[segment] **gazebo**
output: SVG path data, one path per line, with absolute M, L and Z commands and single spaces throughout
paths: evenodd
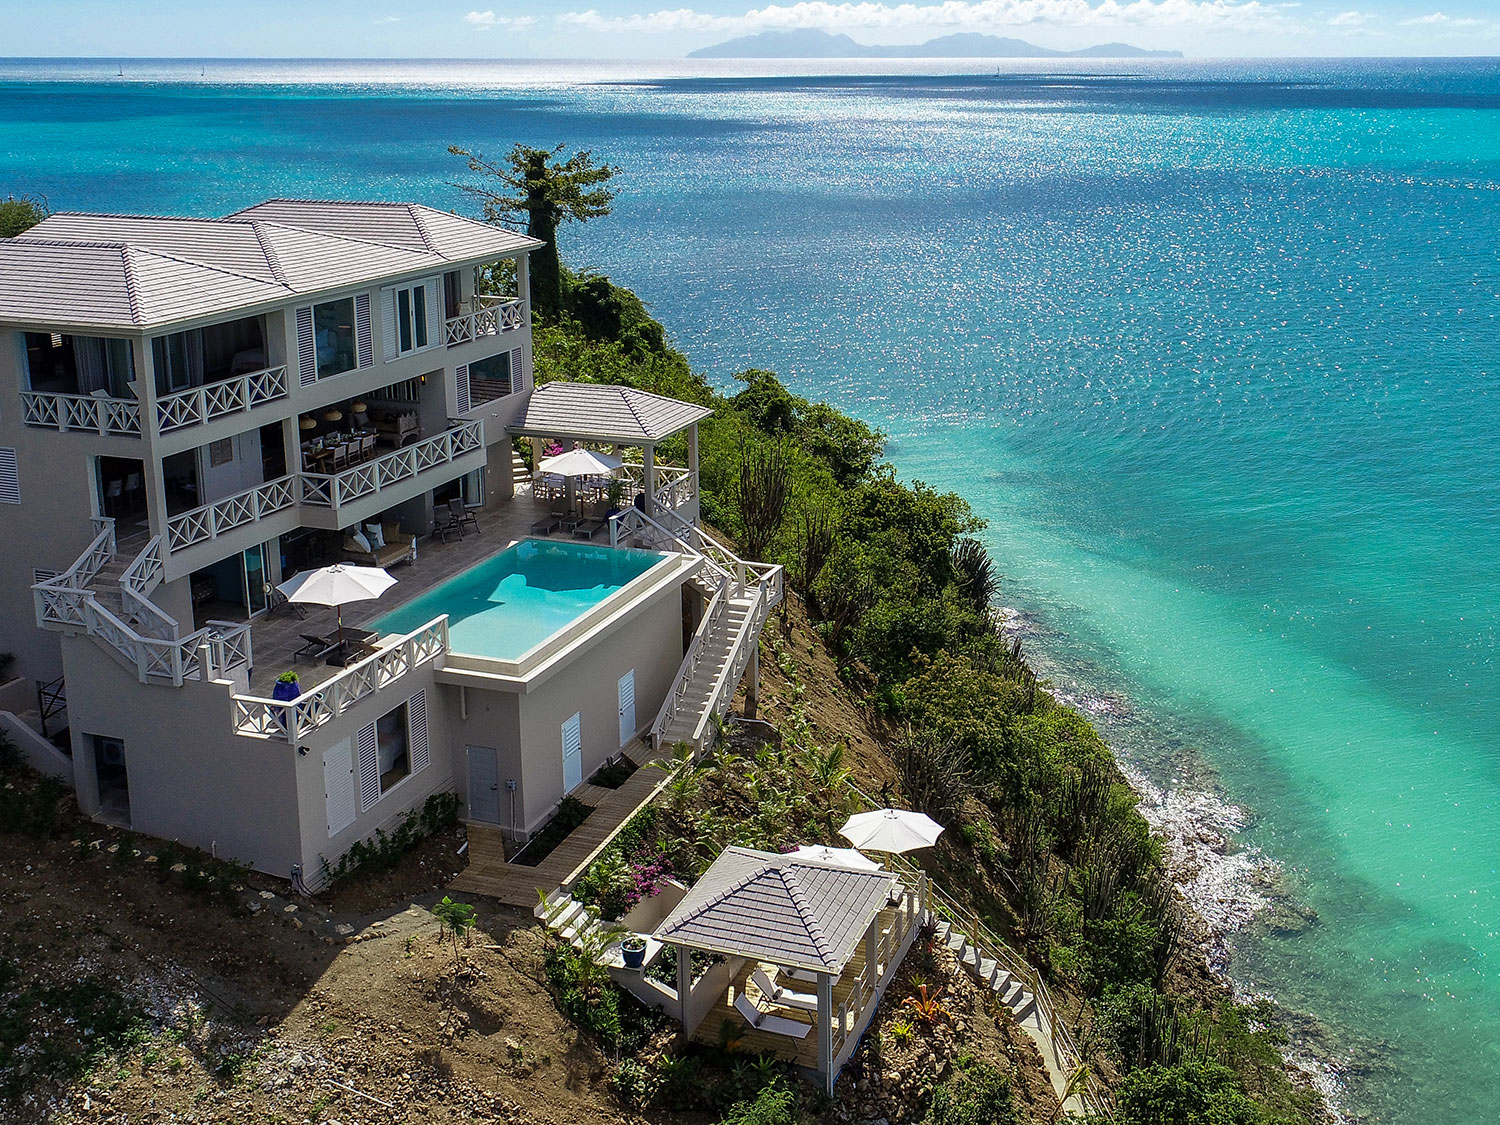
M 618 447 L 640 447 L 643 458 L 641 486 L 644 514 L 655 517 L 659 505 L 669 504 L 688 524 L 697 523 L 698 424 L 714 412 L 709 408 L 625 386 L 555 381 L 536 387 L 519 406 L 505 430 L 512 436 L 555 439 L 568 449 L 582 441 Z M 688 466 L 672 469 L 657 465 L 656 445 L 686 431 Z M 680 499 L 676 494 L 679 480 L 687 483 Z
M 748 1025 L 743 1037 L 753 1048 L 791 1058 L 816 1073 L 829 1093 L 916 934 L 926 911 L 925 874 L 911 887 L 889 871 L 847 868 L 781 854 L 730 846 L 651 935 L 657 941 L 677 946 L 677 1012 L 687 1038 L 704 1028 L 715 1038 L 724 1019 Z M 726 959 L 693 981 L 692 953 L 695 949 Z

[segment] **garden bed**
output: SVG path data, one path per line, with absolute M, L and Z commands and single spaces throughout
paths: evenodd
M 570 796 L 564 797 L 558 811 L 550 821 L 519 850 L 508 862 L 533 867 L 538 865 L 592 815 L 596 808 Z

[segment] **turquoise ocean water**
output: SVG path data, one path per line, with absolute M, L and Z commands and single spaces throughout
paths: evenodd
M 274 195 L 410 198 L 461 208 L 450 142 L 502 152 L 513 142 L 580 145 L 625 168 L 615 216 L 563 234 L 565 254 L 639 290 L 699 366 L 721 380 L 750 365 L 776 369 L 801 393 L 828 398 L 886 430 L 900 471 L 964 493 L 990 524 L 986 536 L 1008 577 L 1004 598 L 1032 623 L 1028 642 L 1064 690 L 1090 702 L 1123 752 L 1156 787 L 1211 791 L 1245 811 L 1238 840 L 1294 906 L 1230 935 L 1233 978 L 1307 1015 L 1298 1034 L 1347 1065 L 1339 1098 L 1350 1116 L 1388 1122 L 1481 1122 L 1500 1118 L 1500 736 L 1495 593 L 1500 575 L 1500 399 L 1500 64 L 1490 62 L 1066 63 L 899 65 L 873 78 L 834 64 L 818 78 L 781 77 L 750 64 L 206 64 L 96 63 L 0 63 L 0 189 L 43 191 L 57 208 L 217 214 Z

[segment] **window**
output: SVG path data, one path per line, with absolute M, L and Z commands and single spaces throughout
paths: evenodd
M 476 405 L 510 394 L 515 390 L 512 375 L 512 357 L 508 350 L 468 364 L 468 377 L 471 402 Z
M 437 279 L 430 279 L 416 284 L 383 291 L 385 322 L 383 334 L 387 359 L 392 359 L 425 349 L 432 345 L 441 331 L 440 287 Z
M 89 394 L 103 389 L 113 398 L 129 397 L 128 385 L 135 379 L 131 342 L 123 339 L 65 335 L 56 333 L 25 333 L 29 390 L 41 392 Z
M 355 300 L 350 297 L 313 305 L 313 327 L 317 375 L 319 379 L 342 374 L 355 368 L 357 363 L 355 343 Z
M 431 760 L 427 734 L 425 691 L 419 691 L 406 701 L 360 730 L 357 738 L 358 772 L 361 808 L 367 810 L 411 774 L 426 769 Z

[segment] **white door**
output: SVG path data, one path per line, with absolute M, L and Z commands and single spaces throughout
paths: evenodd
M 630 669 L 618 682 L 619 724 L 620 747 L 624 746 L 635 737 L 637 729 L 635 707 L 634 669 Z
M 332 838 L 353 822 L 357 814 L 352 747 L 350 739 L 346 738 L 329 749 L 324 756 L 326 806 L 328 835 Z
M 467 745 L 469 819 L 491 823 L 499 823 L 498 771 L 495 747 Z
M 582 783 L 581 738 L 581 713 L 576 713 L 563 723 L 561 727 L 563 755 L 563 785 L 565 794 L 570 792 Z

